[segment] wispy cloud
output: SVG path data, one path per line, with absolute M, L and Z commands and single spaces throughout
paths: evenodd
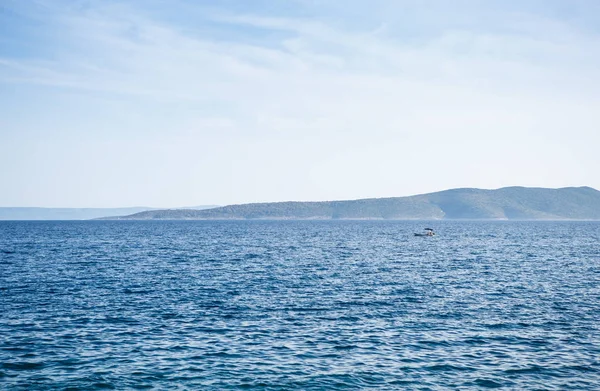
M 331 2 L 297 1 L 275 10 L 233 2 L 227 7 L 198 6 L 194 3 L 88 2 L 78 4 L 50 0 L 31 3 L 9 2 L 6 9 L 24 19 L 40 21 L 44 28 L 35 37 L 14 35 L 13 40 L 26 39 L 45 47 L 38 54 L 23 56 L 7 49 L 0 52 L 0 84 L 48 88 L 83 99 L 122 100 L 141 114 L 147 112 L 146 128 L 157 126 L 152 112 L 171 106 L 178 114 L 169 120 L 169 132 L 152 132 L 158 140 L 181 140 L 189 145 L 202 140 L 236 152 L 248 147 L 264 155 L 276 150 L 287 151 L 287 156 L 281 156 L 281 172 L 294 171 L 299 184 L 285 188 L 271 185 L 273 172 L 256 180 L 264 190 L 252 195 L 235 195 L 234 187 L 201 200 L 182 198 L 182 203 L 242 201 L 295 198 L 313 199 L 403 194 L 461 185 L 492 187 L 517 183 L 551 185 L 570 182 L 568 176 L 545 179 L 544 183 L 535 182 L 544 168 L 531 160 L 548 159 L 547 151 L 566 157 L 562 164 L 580 170 L 579 181 L 590 181 L 591 175 L 585 168 L 590 161 L 568 156 L 565 152 L 575 148 L 590 154 L 590 141 L 600 141 L 590 125 L 599 120 L 593 107 L 600 102 L 599 36 L 587 26 L 585 16 L 564 18 L 523 8 L 516 3 L 496 2 L 470 7 L 464 4 L 449 8 L 445 2 L 384 1 L 344 3 L 344 10 Z M 423 154 L 432 157 L 418 164 L 435 178 L 428 183 L 407 168 Z M 407 180 L 368 180 L 369 173 L 384 167 L 388 175 L 403 174 Z M 265 169 L 269 162 L 251 156 L 239 174 Z M 213 167 L 230 167 L 232 162 L 214 155 Z M 577 15 L 598 7 L 584 3 Z M 453 170 L 453 175 L 437 174 L 440 166 Z M 480 159 L 481 174 L 471 167 L 474 159 Z M 357 172 L 364 184 L 352 179 Z M 312 156 L 309 162 L 299 150 Z

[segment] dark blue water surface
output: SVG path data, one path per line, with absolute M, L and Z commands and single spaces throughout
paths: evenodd
M 600 222 L 381 222 L 377 221 L 303 222 L 250 221 L 246 222 L 126 222 L 90 221 L 86 222 L 0 222 L 0 388 L 13 390 L 174 389 L 224 390 L 229 389 L 271 390 L 396 389 L 431 390 L 503 388 L 508 389 L 581 390 L 600 389 Z M 430 239 L 411 236 L 427 225 L 437 229 L 439 235 Z

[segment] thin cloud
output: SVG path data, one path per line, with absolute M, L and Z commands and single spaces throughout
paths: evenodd
M 578 148 L 585 156 L 598 136 L 590 125 L 597 122 L 600 74 L 594 65 L 600 58 L 598 37 L 565 21 L 523 13 L 514 19 L 506 19 L 513 11 L 497 13 L 476 9 L 490 24 L 460 22 L 426 31 L 401 24 L 400 11 L 445 21 L 435 10 L 409 2 L 410 9 L 394 6 L 395 2 L 377 2 L 370 13 L 358 2 L 349 3 L 343 20 L 334 21 L 337 10 L 318 3 L 294 2 L 292 9 L 309 8 L 311 16 L 281 12 L 197 8 L 191 3 L 182 5 L 201 14 L 200 22 L 162 18 L 156 11 L 139 3 L 93 2 L 87 7 L 69 7 L 60 2 L 45 1 L 43 7 L 9 4 L 25 17 L 43 19 L 53 44 L 38 56 L 23 57 L 6 51 L 0 55 L 0 84 L 44 89 L 44 94 L 55 94 L 93 117 L 85 124 L 94 139 L 103 139 L 94 119 L 102 111 L 102 123 L 127 134 L 139 134 L 138 142 L 172 146 L 171 167 L 194 166 L 204 180 L 191 179 L 196 193 L 208 183 L 207 199 L 187 198 L 184 190 L 160 195 L 160 199 L 136 200 L 133 188 L 128 203 L 169 205 L 299 199 L 321 199 L 400 195 L 458 186 L 496 187 L 514 184 L 546 185 L 537 181 L 544 166 L 531 163 L 532 156 L 545 161 L 548 150 L 565 158 L 562 163 L 548 162 L 547 167 L 563 166 L 578 172 L 578 180 L 593 186 L 589 158 L 580 159 L 566 152 Z M 229 153 L 206 152 L 201 161 L 224 175 L 207 176 L 205 167 L 173 151 L 179 149 L 192 153 L 194 145 L 213 145 L 217 150 L 254 151 L 241 168 Z M 408 169 L 422 152 L 432 158 L 418 164 L 428 173 L 426 180 Z M 241 190 L 251 172 L 260 173 L 254 182 L 259 189 L 247 196 Z M 63 120 L 68 130 L 82 127 L 65 108 Z M 547 185 L 569 184 L 570 177 L 545 178 Z M 384 169 L 399 178 L 384 182 L 385 173 L 369 177 L 368 173 Z M 367 14 L 367 22 L 353 24 L 352 12 Z M 271 156 L 277 149 L 278 167 L 258 155 Z M 478 175 L 469 167 L 475 159 L 481 159 Z M 227 187 L 218 181 L 225 175 L 233 178 Z M 176 187 L 187 179 L 168 180 Z M 115 99 L 128 109 L 113 108 Z M 14 118 L 12 130 L 24 126 Z M 121 164 L 143 169 L 124 159 Z M 451 172 L 441 173 L 436 167 L 445 167 Z M 168 117 L 158 118 L 160 112 L 170 113 Z M 503 155 L 512 159 L 503 166 Z M 152 167 L 159 163 L 143 160 Z

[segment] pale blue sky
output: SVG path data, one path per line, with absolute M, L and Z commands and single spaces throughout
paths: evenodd
M 163 207 L 267 201 L 348 199 L 408 195 L 457 187 L 494 188 L 513 185 L 555 187 L 585 185 L 600 188 L 600 1 L 444 1 L 411 0 L 329 1 L 310 0 L 116 1 L 0 0 L 0 206 L 110 207 L 139 205 Z

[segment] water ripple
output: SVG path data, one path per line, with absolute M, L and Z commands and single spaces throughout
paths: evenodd
M 20 390 L 193 389 L 244 390 L 467 389 L 528 389 L 565 390 L 600 389 L 600 267 L 600 223 L 544 222 L 431 222 L 440 234 L 430 240 L 411 236 L 424 224 L 417 222 L 0 222 L 0 389 Z

